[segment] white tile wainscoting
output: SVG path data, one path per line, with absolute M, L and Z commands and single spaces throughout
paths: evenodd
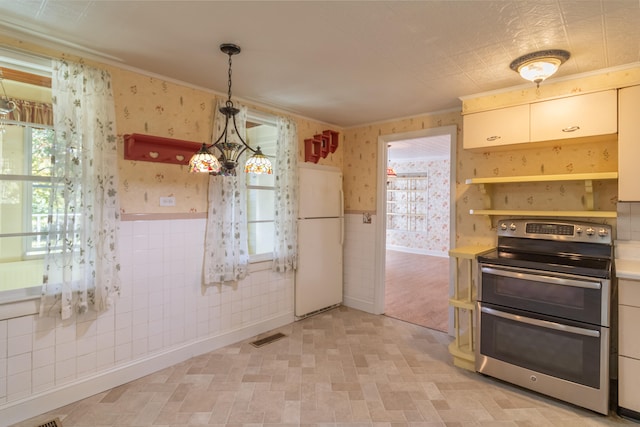
M 351 213 L 345 215 L 345 242 L 343 250 L 344 256 L 344 305 L 371 313 L 375 312 L 374 307 L 376 239 L 375 235 L 377 216 L 373 214 L 370 215 L 371 223 L 363 223 L 363 213 Z
M 203 288 L 201 284 L 204 241 L 205 219 L 179 219 L 181 220 L 122 221 L 120 233 L 122 292 L 112 309 L 100 314 L 90 312 L 68 322 L 50 318 L 40 318 L 34 314 L 0 321 L 0 424 L 16 422 L 124 383 L 192 357 L 259 334 L 293 321 L 293 273 L 281 274 L 272 272 L 270 263 L 252 264 L 251 274 L 238 284 Z

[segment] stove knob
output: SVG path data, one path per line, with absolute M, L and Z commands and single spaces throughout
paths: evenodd
M 515 231 L 517 227 L 516 226 L 514 223 L 511 223 L 509 227 L 510 231 Z
M 583 229 L 581 227 L 577 227 L 575 230 L 576 234 L 580 235 L 581 233 L 582 235 Z
M 592 227 L 588 227 L 586 230 L 586 234 L 590 236 L 593 235 L 594 235 L 595 231 Z
M 598 235 L 602 237 L 604 237 L 608 235 L 608 230 L 604 228 L 600 228 L 598 231 Z
M 507 230 L 507 226 L 506 223 L 501 223 L 500 225 L 500 229 L 503 231 L 506 231 Z

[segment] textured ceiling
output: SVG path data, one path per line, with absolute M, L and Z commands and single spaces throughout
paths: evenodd
M 640 2 L 636 0 L 434 1 L 172 1 L 0 0 L 0 33 L 117 65 L 150 72 L 167 78 L 226 94 L 227 57 L 218 50 L 219 43 L 230 42 L 240 45 L 243 53 L 233 58 L 233 95 L 237 97 L 336 125 L 348 127 L 461 107 L 459 97 L 526 84 L 508 65 L 514 58 L 529 52 L 550 48 L 570 50 L 572 56 L 552 79 L 640 62 Z

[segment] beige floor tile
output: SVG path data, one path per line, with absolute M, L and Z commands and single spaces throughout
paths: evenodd
M 454 367 L 447 348 L 451 340 L 446 334 L 384 316 L 376 316 L 351 309 L 340 308 L 279 328 L 286 337 L 258 349 L 250 345 L 251 339 L 199 356 L 132 382 L 18 424 L 17 427 L 31 427 L 58 416 L 64 427 L 97 426 L 226 426 L 277 426 L 424 427 L 566 427 L 634 425 L 613 415 L 607 417 Z

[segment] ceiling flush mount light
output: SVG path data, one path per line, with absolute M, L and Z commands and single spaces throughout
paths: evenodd
M 228 98 L 224 106 L 219 108 L 219 112 L 225 116 L 225 125 L 222 133 L 214 143 L 210 145 L 203 144 L 198 152 L 193 155 L 189 163 L 191 172 L 205 172 L 220 175 L 236 175 L 236 169 L 241 155 L 248 150 L 254 154 L 246 162 L 245 173 L 264 174 L 273 174 L 272 164 L 257 146 L 255 150 L 249 146 L 241 136 L 236 123 L 236 116 L 240 110 L 235 107 L 231 99 L 232 75 L 232 56 L 240 53 L 240 47 L 234 44 L 220 44 L 220 50 L 228 56 Z M 220 155 L 216 156 L 210 151 L 214 147 Z
M 540 83 L 555 73 L 558 69 L 560 65 L 569 59 L 570 53 L 564 50 L 544 50 L 527 54 L 520 57 L 511 62 L 510 68 L 520 74 L 525 79 L 534 82 L 539 87 Z

